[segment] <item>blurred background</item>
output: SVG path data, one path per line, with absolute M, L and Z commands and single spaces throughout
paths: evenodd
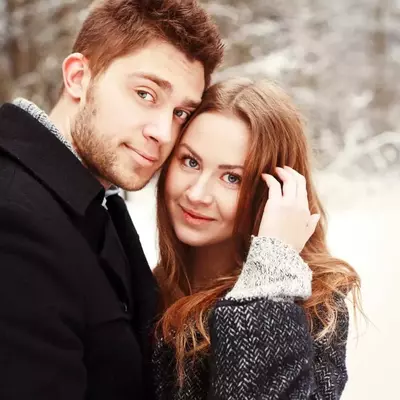
M 203 4 L 215 18 L 225 38 L 226 50 L 225 62 L 216 75 L 215 81 L 233 76 L 269 77 L 286 88 L 307 117 L 309 137 L 314 148 L 317 186 L 328 211 L 329 223 L 328 239 L 333 254 L 347 260 L 357 269 L 362 279 L 363 306 L 370 323 L 360 322 L 357 332 L 353 320 L 348 347 L 348 364 L 350 379 L 343 396 L 345 400 L 394 399 L 398 391 L 396 380 L 400 372 L 398 336 L 400 316 L 397 292 L 400 280 L 400 257 L 397 239 L 400 222 L 400 53 L 400 0 L 336 0 L 332 2 L 320 0 L 230 0 L 208 1 L 202 0 Z M 0 104 L 22 95 L 49 112 L 59 92 L 62 60 L 70 51 L 72 42 L 87 11 L 88 0 L 0 0 Z M 154 220 L 154 182 L 140 192 L 128 194 L 130 210 L 140 235 L 150 264 L 154 266 L 157 259 L 156 234 Z

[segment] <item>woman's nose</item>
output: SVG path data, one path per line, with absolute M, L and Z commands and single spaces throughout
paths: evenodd
M 189 201 L 195 205 L 198 204 L 208 205 L 211 204 L 213 197 L 210 189 L 211 189 L 209 180 L 205 177 L 200 177 L 186 190 L 186 195 Z

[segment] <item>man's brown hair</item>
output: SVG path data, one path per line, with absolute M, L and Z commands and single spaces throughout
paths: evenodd
M 206 86 L 210 83 L 212 73 L 222 60 L 223 54 L 223 44 L 217 27 L 205 10 L 201 7 L 196 0 L 99 0 L 94 2 L 88 16 L 84 22 L 73 47 L 73 52 L 81 53 L 88 59 L 93 78 L 101 73 L 116 59 L 141 48 L 153 40 L 160 40 L 171 44 L 183 53 L 191 61 L 200 61 L 204 67 Z

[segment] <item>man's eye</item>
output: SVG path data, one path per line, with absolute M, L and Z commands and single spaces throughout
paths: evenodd
M 191 114 L 183 110 L 176 110 L 175 113 L 176 116 L 184 121 L 186 121 L 189 117 L 190 115 Z
M 149 92 L 141 90 L 138 90 L 137 93 L 143 100 L 148 101 L 154 101 L 154 98 Z

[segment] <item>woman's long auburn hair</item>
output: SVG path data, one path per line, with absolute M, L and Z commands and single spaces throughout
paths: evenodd
M 301 303 L 308 318 L 311 332 L 316 339 L 332 335 L 335 331 L 338 313 L 347 311 L 339 308 L 337 298 L 352 293 L 354 306 L 359 306 L 360 277 L 349 264 L 330 255 L 326 242 L 326 216 L 313 184 L 311 174 L 310 151 L 304 131 L 304 125 L 300 114 L 286 93 L 273 83 L 264 80 L 256 82 L 243 78 L 228 80 L 214 85 L 205 92 L 202 103 L 193 116 L 192 120 L 202 113 L 209 112 L 233 115 L 245 122 L 249 128 L 250 138 L 239 197 L 233 236 L 236 248 L 236 263 L 228 275 L 214 279 L 205 287 L 193 289 L 189 280 L 190 248 L 178 240 L 172 226 L 165 199 L 165 185 L 172 154 L 161 171 L 157 189 L 157 216 L 160 258 L 154 272 L 161 289 L 162 301 L 156 335 L 162 338 L 174 348 L 176 356 L 178 383 L 183 386 L 185 366 L 187 359 L 208 352 L 210 345 L 210 337 L 207 323 L 209 314 L 217 300 L 222 297 L 234 286 L 249 250 L 251 235 L 257 235 L 263 212 L 268 196 L 268 188 L 261 178 L 262 172 L 276 176 L 275 167 L 288 165 L 306 177 L 310 212 L 321 214 L 320 223 L 300 254 L 313 271 L 311 298 Z M 184 130 L 178 141 L 184 136 Z

